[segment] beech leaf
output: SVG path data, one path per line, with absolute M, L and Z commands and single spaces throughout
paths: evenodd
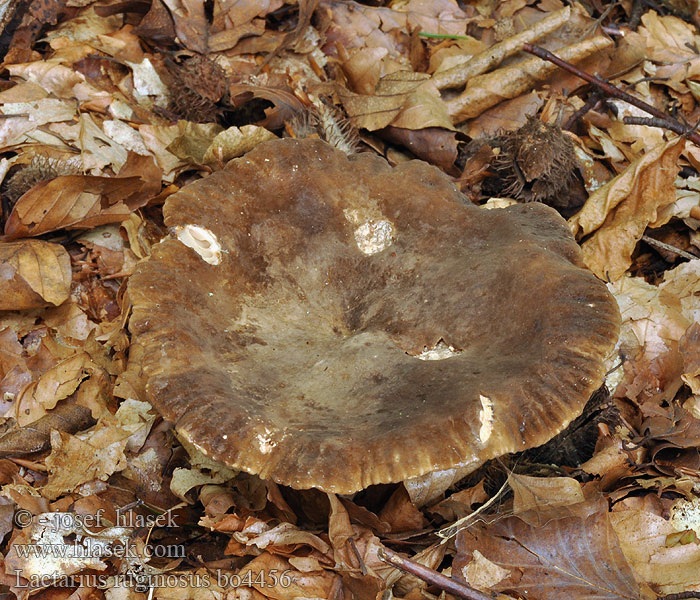
M 531 526 L 519 517 L 510 517 L 494 523 L 463 530 L 457 538 L 457 553 L 452 570 L 453 576 L 466 581 L 466 569 L 478 552 L 489 561 L 508 571 L 507 576 L 493 583 L 491 591 L 507 591 L 542 600 L 558 600 L 562 598 L 575 598 L 579 600 L 650 600 L 656 596 L 647 585 L 637 580 L 621 549 L 607 511 L 607 503 L 601 503 L 599 509 L 587 516 L 570 516 L 547 520 L 546 511 L 542 512 L 540 521 L 547 524 L 540 527 Z
M 19 310 L 46 306 L 52 304 L 58 306 L 68 298 L 72 276 L 70 258 L 66 250 L 59 244 L 36 240 L 24 240 L 14 243 L 0 243 L 0 310 Z

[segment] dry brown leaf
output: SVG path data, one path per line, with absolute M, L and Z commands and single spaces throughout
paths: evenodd
M 69 296 L 72 277 L 70 259 L 66 250 L 59 244 L 36 240 L 23 240 L 15 243 L 0 243 L 0 310 L 16 310 L 62 304 Z
M 268 553 L 264 553 L 254 559 L 239 572 L 239 576 L 245 581 L 253 581 L 253 587 L 266 597 L 275 600 L 295 600 L 327 598 L 340 600 L 343 596 L 341 591 L 342 587 L 340 576 L 328 571 L 314 571 L 305 573 L 292 568 L 288 561 Z M 277 577 L 276 581 L 270 577 L 269 573 L 274 573 Z
M 429 512 L 438 514 L 447 521 L 455 521 L 463 518 L 472 513 L 474 504 L 481 504 L 487 501 L 489 498 L 484 489 L 484 478 L 479 483 L 469 488 L 453 493 L 449 497 L 428 509 Z
M 251 150 L 260 143 L 277 138 L 274 134 L 264 128 L 253 125 L 245 125 L 239 128 L 237 127 L 231 127 L 220 133 L 214 138 L 204 154 L 202 161 L 207 164 L 213 164 L 222 165 L 231 159 L 239 157 Z
M 572 516 L 548 519 L 545 511 L 540 514 L 541 527 L 533 527 L 515 515 L 488 525 L 473 526 L 468 530 L 462 530 L 457 539 L 458 553 L 453 562 L 452 575 L 464 581 L 470 573 L 468 567 L 477 551 L 487 560 L 508 572 L 507 576 L 497 581 L 497 576 L 489 582 L 495 582 L 490 591 L 514 592 L 540 600 L 559 600 L 563 598 L 575 598 L 579 600 L 651 600 L 657 597 L 646 584 L 637 580 L 620 547 L 608 514 L 607 502 L 597 502 L 588 507 L 595 510 L 586 516 Z
M 85 429 L 94 424 L 89 410 L 76 404 L 61 403 L 61 404 L 41 418 L 28 425 L 11 430 L 0 439 L 0 457 L 16 457 L 41 451 L 49 447 L 51 430 L 55 430 L 72 433 Z
M 69 121 L 75 116 L 78 107 L 76 102 L 72 100 L 63 100 L 55 98 L 42 98 L 34 100 L 29 99 L 21 102 L 4 102 L 0 108 L 3 115 L 25 115 L 25 116 L 0 119 L 0 147 L 4 150 L 11 148 L 19 144 L 31 141 L 35 141 L 32 134 L 41 126 L 50 123 Z
M 322 10 L 317 12 L 320 29 L 324 31 L 328 43 L 342 46 L 347 49 L 371 47 L 386 48 L 393 57 L 401 57 L 404 45 L 408 40 L 410 30 L 439 34 L 465 35 L 468 22 L 467 15 L 454 0 L 409 0 L 400 4 L 400 11 L 385 7 L 373 7 L 354 2 L 328 0 L 323 3 Z
M 21 426 L 36 420 L 38 411 L 53 409 L 59 401 L 65 399 L 73 393 L 81 383 L 96 367 L 87 353 L 81 351 L 68 358 L 59 362 L 54 366 L 43 373 L 39 379 L 26 388 L 18 399 L 16 408 L 17 412 L 17 421 Z
M 352 538 L 354 534 L 349 515 L 347 510 L 335 494 L 329 493 L 327 494 L 330 504 L 330 512 L 328 530 L 330 540 L 332 545 L 336 550 L 344 547 L 348 539 Z
M 127 439 L 123 437 L 115 439 L 103 446 L 94 446 L 89 442 L 72 435 L 53 430 L 50 435 L 52 451 L 45 461 L 50 473 L 48 483 L 42 489 L 42 495 L 51 500 L 55 499 L 65 493 L 71 492 L 80 485 L 89 481 L 96 480 L 106 481 L 111 474 L 126 467 L 126 461 L 124 455 Z
M 173 19 L 177 36 L 180 42 L 188 49 L 198 53 L 206 55 L 208 51 L 208 44 L 209 24 L 205 12 L 204 2 L 197 0 L 163 0 L 170 11 Z
M 625 396 L 641 403 L 650 400 L 656 402 L 671 401 L 682 383 L 680 378 L 683 373 L 683 362 L 679 349 L 679 342 L 690 325 L 700 312 L 700 300 L 697 295 L 700 290 L 699 261 L 691 261 L 666 272 L 665 281 L 657 286 L 653 286 L 640 277 L 624 277 L 608 286 L 619 303 L 622 319 L 620 338 L 620 351 L 625 356 L 624 377 L 614 393 L 619 397 Z
M 10 241 L 21 237 L 34 236 L 65 228 L 88 228 L 125 220 L 132 211 L 143 206 L 159 191 L 161 172 L 151 158 L 130 153 L 129 159 L 120 172 L 120 176 L 114 178 L 77 175 L 62 176 L 36 185 L 17 201 L 5 224 L 5 238 Z
M 109 102 L 110 96 L 108 92 L 99 90 L 87 82 L 85 76 L 73 69 L 63 64 L 56 58 L 43 61 L 36 61 L 20 64 L 7 65 L 11 75 L 40 86 L 47 91 L 64 100 L 71 100 L 76 99 L 82 102 L 90 100 L 94 101 L 98 97 L 105 99 Z
M 382 78 L 377 85 L 374 95 L 366 95 L 354 94 L 345 90 L 339 90 L 338 94 L 351 121 L 358 128 L 365 128 L 371 131 L 383 128 L 389 125 L 407 129 L 422 129 L 430 127 L 453 128 L 448 114 L 436 88 L 429 80 L 429 75 L 407 71 L 397 71 Z
M 432 127 L 416 130 L 406 129 L 389 126 L 380 132 L 381 137 L 391 142 L 408 149 L 418 158 L 435 165 L 448 172 L 452 169 L 458 155 L 457 148 L 458 143 L 456 133 L 442 128 Z
M 380 512 L 378 517 L 383 521 L 389 523 L 392 533 L 405 531 L 420 530 L 425 526 L 425 519 L 422 514 L 411 501 L 409 495 L 404 486 L 399 486 L 394 492 Z
M 155 419 L 149 404 L 135 400 L 127 400 L 120 405 L 116 414 L 102 417 L 94 428 L 75 436 L 54 430 L 51 433 L 52 452 L 44 461 L 49 470 L 48 482 L 41 490 L 44 497 L 53 500 L 65 493 L 69 493 L 82 484 L 94 480 L 106 481 L 110 475 L 127 467 L 125 451 L 133 453 L 141 447 Z
M 585 235 L 595 232 L 582 246 L 584 260 L 589 268 L 601 278 L 616 282 L 630 266 L 632 252 L 649 224 L 657 220 L 658 210 L 676 201 L 674 181 L 679 170 L 678 159 L 685 146 L 685 139 L 677 138 L 656 148 L 631 164 L 625 171 L 591 194 L 581 211 L 569 220 L 574 234 Z
M 382 60 L 388 55 L 388 49 L 380 47 L 371 47 L 352 51 L 349 59 L 341 64 L 344 73 L 348 80 L 348 89 L 360 94 L 369 95 L 373 94 L 379 81 L 383 75 L 386 75 L 386 61 Z M 393 70 L 399 70 L 399 65 Z

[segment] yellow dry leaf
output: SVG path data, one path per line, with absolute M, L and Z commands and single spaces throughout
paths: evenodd
M 65 493 L 69 493 L 82 484 L 96 479 L 106 481 L 113 473 L 121 470 L 127 466 L 124 451 L 128 438 L 116 436 L 117 438 L 103 445 L 93 445 L 90 439 L 85 440 L 72 435 L 54 430 L 51 434 L 51 440 L 52 452 L 46 459 L 45 463 L 49 470 L 49 476 L 47 484 L 41 490 L 44 497 L 53 500 Z
M 5 102 L 0 109 L 3 115 L 25 115 L 27 116 L 0 119 L 0 148 L 5 149 L 18 144 L 30 141 L 30 132 L 34 132 L 37 128 L 48 123 L 70 121 L 77 112 L 78 106 L 75 101 L 52 98 L 45 98 L 22 102 Z M 31 139 L 32 143 L 37 140 Z
M 31 82 L 54 94 L 57 98 L 68 100 L 76 99 L 81 102 L 90 100 L 94 101 L 97 98 L 110 98 L 109 93 L 98 89 L 86 82 L 84 75 L 78 71 L 62 64 L 53 58 L 48 60 L 9 65 L 7 69 L 13 77 L 17 77 L 25 81 Z
M 655 514 L 640 510 L 625 510 L 609 514 L 611 522 L 618 537 L 620 546 L 628 562 L 640 579 L 653 586 L 657 594 L 664 595 L 695 590 L 700 592 L 700 545 L 693 543 L 666 548 L 666 537 L 676 532 L 672 523 Z
M 452 123 L 439 93 L 426 74 L 407 71 L 398 71 L 383 77 L 376 86 L 375 95 L 362 95 L 340 90 L 339 95 L 349 117 L 355 126 L 373 131 L 390 125 L 413 130 L 434 127 L 453 129 Z
M 167 183 L 172 183 L 177 175 L 188 166 L 187 162 L 181 159 L 167 149 L 170 144 L 181 135 L 182 128 L 180 124 L 186 123 L 182 120 L 179 124 L 162 126 L 163 125 L 140 125 L 139 130 L 145 145 L 155 158 L 158 165 L 163 171 L 163 181 Z
M 95 367 L 88 354 L 84 352 L 79 352 L 67 359 L 61 361 L 43 374 L 38 381 L 29 386 L 22 395 L 18 403 L 20 407 L 25 401 L 31 401 L 48 410 L 54 408 L 58 402 L 70 396 Z
M 19 310 L 50 305 L 60 305 L 69 297 L 72 275 L 69 255 L 61 245 L 37 240 L 23 240 L 18 242 L 0 243 L 0 310 Z
M 462 575 L 465 581 L 473 587 L 484 592 L 490 592 L 491 588 L 510 575 L 510 570 L 501 567 L 485 558 L 477 549 L 472 552 L 472 559 L 466 566 L 462 568 Z
M 78 486 L 95 479 L 106 481 L 111 475 L 128 467 L 124 452 L 136 452 L 143 444 L 155 419 L 149 403 L 129 399 L 123 402 L 115 415 L 107 414 L 101 418 L 96 426 L 75 436 L 54 430 L 51 435 L 52 452 L 46 460 L 46 464 L 50 472 L 47 485 L 42 489 L 42 494 L 49 499 L 54 499 L 61 495 L 72 491 Z
M 87 316 L 77 303 L 73 302 L 67 302 L 58 307 L 47 309 L 42 313 L 42 317 L 47 326 L 53 328 L 56 332 L 56 336 L 59 341 L 63 341 L 64 338 L 70 338 L 83 341 L 87 339 L 90 332 L 97 328 L 97 324 L 87 318 Z
M 223 164 L 232 159 L 243 155 L 262 142 L 277 138 L 276 135 L 264 128 L 254 125 L 245 125 L 239 128 L 237 127 L 231 127 L 220 133 L 214 138 L 204 154 L 203 162 L 207 164 Z
M 674 182 L 679 170 L 678 159 L 685 146 L 685 139 L 677 138 L 653 149 L 632 164 L 622 173 L 591 194 L 581 211 L 568 221 L 572 230 L 578 237 L 595 232 L 582 246 L 585 264 L 599 277 L 613 281 L 619 279 L 631 263 L 632 252 L 648 225 L 656 221 L 660 209 L 676 201 Z
M 586 501 L 580 483 L 571 477 L 536 477 L 510 473 L 507 478 L 514 494 L 513 505 L 513 510 L 516 515 L 530 510 L 541 511 L 547 508 L 572 505 Z
M 88 170 L 95 169 L 102 169 L 109 165 L 114 172 L 118 172 L 127 160 L 128 152 L 126 148 L 112 139 L 99 127 L 88 113 L 81 113 L 79 121 L 78 137 L 77 142 L 80 149 L 84 169 Z
M 616 391 L 616 395 L 624 395 L 633 399 L 639 396 L 671 400 L 680 386 L 683 373 L 683 361 L 679 351 L 679 342 L 691 324 L 700 320 L 700 259 L 682 264 L 664 274 L 664 281 L 657 286 L 649 284 L 642 277 L 624 277 L 608 286 L 619 304 L 622 318 L 620 337 L 620 350 L 628 359 L 625 365 L 625 378 Z

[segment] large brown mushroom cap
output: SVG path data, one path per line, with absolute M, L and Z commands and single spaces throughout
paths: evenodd
M 619 323 L 618 308 L 603 283 L 582 267 L 579 249 L 560 215 L 541 203 L 490 211 L 471 206 L 439 170 L 416 160 L 392 169 L 383 159 L 367 153 L 348 157 L 319 140 L 278 140 L 264 143 L 218 172 L 187 186 L 166 200 L 165 223 L 181 233 L 193 224 L 209 255 L 172 238 L 163 241 L 130 279 L 129 294 L 134 308 L 130 323 L 139 368 L 152 403 L 185 436 L 213 459 L 289 486 L 348 493 L 376 483 L 398 481 L 460 464 L 478 465 L 490 458 L 545 443 L 575 418 L 604 377 L 603 359 L 616 342 Z

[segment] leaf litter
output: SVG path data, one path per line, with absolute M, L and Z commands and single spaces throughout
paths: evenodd
M 3 21 L 3 67 L 0 89 L 0 225 L 0 520 L 3 591 L 16 596 L 134 598 L 438 598 L 444 588 L 438 575 L 448 576 L 460 594 L 497 593 L 503 598 L 652 598 L 700 592 L 700 303 L 700 152 L 695 142 L 647 114 L 522 51 L 523 43 L 536 43 L 689 125 L 700 118 L 698 3 L 499 2 L 341 2 L 154 0 L 147 2 L 35 1 L 23 15 Z M 514 135 L 532 119 L 563 133 L 577 158 L 551 186 L 568 201 L 554 204 L 568 219 L 589 268 L 608 284 L 622 311 L 622 332 L 608 374 L 610 419 L 597 407 L 588 408 L 587 456 L 566 460 L 565 435 L 539 453 L 505 457 L 467 475 L 458 469 L 340 497 L 315 490 L 293 490 L 217 465 L 189 444 L 152 410 L 140 379 L 124 369 L 130 351 L 124 286 L 136 265 L 166 233 L 161 208 L 166 196 L 274 137 L 319 137 L 340 148 L 379 153 L 394 164 L 416 157 L 436 165 L 453 178 L 472 203 L 493 206 L 529 200 L 515 191 L 538 189 L 527 144 L 511 157 Z M 382 559 L 386 547 L 426 568 L 421 577 L 404 573 Z

